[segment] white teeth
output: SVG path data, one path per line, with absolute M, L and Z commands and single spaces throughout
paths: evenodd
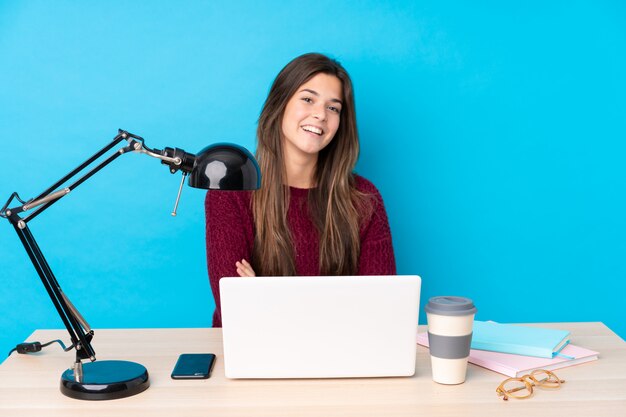
M 304 126 L 302 126 L 303 130 L 320 135 L 322 134 L 322 130 L 316 127 L 308 125 Z

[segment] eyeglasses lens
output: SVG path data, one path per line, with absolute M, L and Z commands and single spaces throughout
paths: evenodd
M 504 383 L 503 388 L 509 396 L 519 398 L 524 398 L 530 396 L 531 392 L 528 385 L 522 381 L 518 380 L 510 380 Z
M 556 388 L 560 386 L 560 380 L 553 373 L 541 370 L 537 371 L 533 371 L 532 375 L 537 382 L 535 383 L 538 385 L 545 388 Z

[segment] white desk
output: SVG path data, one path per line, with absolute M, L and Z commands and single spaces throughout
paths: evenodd
M 224 376 L 221 329 L 150 329 L 96 330 L 93 344 L 99 359 L 121 359 L 139 362 L 148 368 L 152 386 L 144 393 L 126 399 L 88 402 L 64 397 L 59 390 L 60 374 L 73 362 L 74 352 L 65 353 L 55 344 L 34 355 L 19 355 L 15 353 L 0 366 L 0 417 L 47 416 L 201 416 L 206 417 L 229 416 L 459 416 L 518 416 L 547 415 L 597 417 L 606 416 L 626 417 L 626 343 L 601 323 L 556 323 L 540 325 L 571 330 L 571 342 L 600 352 L 600 360 L 556 371 L 559 376 L 567 381 L 559 391 L 537 390 L 531 399 L 503 402 L 495 393 L 495 389 L 505 376 L 469 364 L 467 382 L 457 386 L 445 386 L 431 382 L 429 354 L 426 348 L 418 346 L 416 376 L 408 378 L 392 378 L 313 380 L 228 380 Z M 173 380 L 169 376 L 179 353 L 210 352 L 217 354 L 218 359 L 211 378 L 203 381 Z M 58 338 L 68 340 L 65 330 L 38 330 L 27 340 L 45 342 Z

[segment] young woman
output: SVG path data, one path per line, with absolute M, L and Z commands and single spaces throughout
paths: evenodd
M 221 327 L 221 308 L 219 292 L 219 279 L 226 276 L 395 275 L 396 269 L 389 225 L 381 196 L 372 183 L 353 173 L 359 152 L 359 146 L 352 84 L 349 75 L 338 62 L 320 54 L 311 53 L 295 58 L 276 77 L 264 105 L 258 123 L 256 156 L 262 172 L 261 188 L 253 192 L 208 191 L 205 203 L 208 270 L 216 308 L 213 318 L 213 327 Z

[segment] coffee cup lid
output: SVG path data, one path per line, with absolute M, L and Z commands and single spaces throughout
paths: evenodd
M 431 297 L 425 308 L 427 313 L 436 314 L 446 316 L 461 316 L 475 314 L 477 310 L 472 300 L 464 297 L 448 296 Z

